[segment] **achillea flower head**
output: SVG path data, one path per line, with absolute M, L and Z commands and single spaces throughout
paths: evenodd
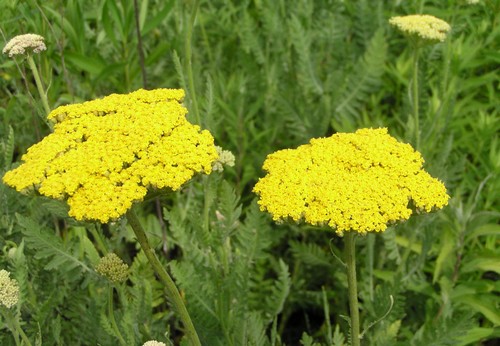
M 53 132 L 38 143 L 32 146 L 22 158 L 23 164 L 5 174 L 2 181 L 21 192 L 36 190 L 42 195 L 53 198 L 66 200 L 70 208 L 69 215 L 78 220 L 95 220 L 105 223 L 120 217 L 130 209 L 133 203 L 142 200 L 149 189 L 166 189 L 177 190 L 197 173 L 211 173 L 213 163 L 218 157 L 212 135 L 206 130 L 201 131 L 199 126 L 189 123 L 185 117 L 187 110 L 181 103 L 185 91 L 177 89 L 159 89 L 148 91 L 142 89 L 125 95 L 114 94 L 97 100 L 58 107 L 49 114 L 48 118 L 55 123 Z
M 115 283 L 120 283 L 126 281 L 128 276 L 128 265 L 123 262 L 115 253 L 110 253 L 105 256 L 101 258 L 98 264 L 95 268 L 96 272 L 105 277 L 109 280 Z
M 391 223 L 407 220 L 412 215 L 411 204 L 418 210 L 427 212 L 441 208 L 447 204 L 449 197 L 443 184 L 422 169 L 423 159 L 409 144 L 401 143 L 389 135 L 386 128 L 378 129 L 361 129 L 353 133 L 339 133 L 327 138 L 312 139 L 309 144 L 300 146 L 296 149 L 284 149 L 268 155 L 262 167 L 268 173 L 255 185 L 254 190 L 259 196 L 259 204 L 262 211 L 268 211 L 276 222 L 291 220 L 296 222 L 303 221 L 312 225 L 329 226 L 341 236 L 346 230 L 361 233 L 384 231 Z
M 479 4 L 480 1 L 478 0 L 466 0 L 467 4 L 470 5 L 474 5 Z
M 19 296 L 19 288 L 18 284 L 16 280 L 10 278 L 10 273 L 7 271 L 2 269 L 0 272 L 0 305 L 4 305 L 5 307 L 10 308 L 16 304 L 17 304 Z
M 152 341 L 148 341 L 143 344 L 143 346 L 166 346 L 166 344 L 165 343 L 154 340 L 150 340 Z
M 390 18 L 389 23 L 397 28 L 404 33 L 431 42 L 443 42 L 446 38 L 447 33 L 452 29 L 448 23 L 440 19 L 430 15 L 408 15 L 406 16 L 398 16 Z
M 213 164 L 212 170 L 216 172 L 221 172 L 224 170 L 224 166 L 234 167 L 235 163 L 235 157 L 231 151 L 227 150 L 223 150 L 223 148 L 219 146 L 216 146 L 217 154 L 218 152 L 219 157 Z
M 42 36 L 34 34 L 25 34 L 16 36 L 7 43 L 3 49 L 3 54 L 8 54 L 10 58 L 16 55 L 23 55 L 30 52 L 37 53 L 46 50 L 46 46 L 44 42 L 44 38 Z

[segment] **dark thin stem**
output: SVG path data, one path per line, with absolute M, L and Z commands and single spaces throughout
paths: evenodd
M 144 89 L 147 89 L 147 76 L 145 67 L 145 63 L 144 52 L 141 33 L 140 29 L 139 14 L 139 10 L 137 0 L 134 0 L 134 11 L 136 28 L 136 32 L 138 40 L 137 48 L 138 48 L 139 57 L 139 61 L 141 69 L 143 84 Z
M 201 346 L 201 344 L 191 319 L 178 290 L 174 282 L 159 260 L 158 259 L 150 245 L 145 232 L 137 216 L 133 210 L 129 210 L 126 215 L 128 221 L 134 232 L 141 247 L 157 275 L 165 286 L 167 295 L 175 310 L 178 314 L 184 326 L 186 335 L 192 346 Z
M 345 237 L 345 261 L 347 270 L 349 303 L 351 324 L 351 346 L 360 346 L 360 326 L 358 302 L 356 270 L 355 247 L 355 232 L 346 232 Z

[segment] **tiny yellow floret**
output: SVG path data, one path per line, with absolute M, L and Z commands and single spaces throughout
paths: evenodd
M 347 231 L 362 233 L 384 231 L 390 224 L 408 219 L 412 213 L 412 206 L 418 210 L 427 212 L 444 207 L 449 199 L 445 186 L 422 169 L 423 161 L 422 156 L 408 144 L 401 143 L 389 135 L 386 128 L 378 129 L 361 129 L 353 133 L 339 133 L 327 138 L 312 139 L 309 144 L 300 146 L 296 149 L 284 149 L 268 155 L 262 167 L 268 173 L 255 184 L 254 190 L 259 196 L 258 203 L 262 211 L 268 211 L 276 222 L 291 220 L 297 222 L 303 221 L 312 225 L 327 226 L 333 229 L 340 235 Z
M 178 89 L 167 89 L 140 90 L 124 95 L 113 94 L 103 98 L 82 103 L 58 107 L 48 115 L 48 119 L 55 123 L 53 132 L 38 143 L 32 146 L 22 158 L 23 164 L 5 174 L 2 181 L 22 192 L 35 190 L 47 197 L 66 200 L 70 208 L 69 215 L 78 220 L 95 220 L 104 223 L 117 219 L 127 212 L 134 202 L 141 201 L 149 189 L 166 189 L 177 190 L 197 173 L 209 174 L 218 156 L 212 135 L 187 121 L 186 117 L 187 109 L 181 104 L 185 91 Z
M 406 16 L 398 16 L 390 18 L 389 23 L 393 25 L 403 32 L 412 36 L 415 36 L 419 38 L 433 42 L 443 42 L 451 28 L 448 23 L 440 19 L 430 15 L 408 15 Z

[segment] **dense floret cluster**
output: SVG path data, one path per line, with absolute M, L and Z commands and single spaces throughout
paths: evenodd
M 114 94 L 97 100 L 58 107 L 49 114 L 48 118 L 55 123 L 53 132 L 38 143 L 32 146 L 22 158 L 23 163 L 17 168 L 6 173 L 2 180 L 8 185 L 25 192 L 35 189 L 41 194 L 53 198 L 66 200 L 70 208 L 69 215 L 78 220 L 97 220 L 103 223 L 119 218 L 137 201 L 141 201 L 149 189 L 178 189 L 198 172 L 209 174 L 218 156 L 212 135 L 206 130 L 201 131 L 199 126 L 189 123 L 186 118 L 187 109 L 181 104 L 185 91 L 176 89 L 159 89 L 148 91 L 142 89 L 125 95 Z
M 259 196 L 259 203 L 261 210 L 269 212 L 275 221 L 292 220 L 296 222 L 303 221 L 309 224 L 332 227 L 340 236 L 346 231 L 353 231 L 361 233 L 385 231 L 388 224 L 409 219 L 412 213 L 412 206 L 418 210 L 427 212 L 441 208 L 447 204 L 449 197 L 443 184 L 422 169 L 423 159 L 409 144 L 401 143 L 389 135 L 386 128 L 378 129 L 361 129 L 353 133 L 339 133 L 327 138 L 312 139 L 310 143 L 294 149 L 281 150 L 269 155 L 264 163 L 263 168 L 267 173 L 256 185 L 254 190 Z

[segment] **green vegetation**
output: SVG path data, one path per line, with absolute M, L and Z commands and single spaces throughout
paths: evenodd
M 328 229 L 290 223 L 277 224 L 258 208 L 252 188 L 264 173 L 261 167 L 267 155 L 282 148 L 295 148 L 313 138 L 370 127 L 387 127 L 392 136 L 417 146 L 425 160 L 424 169 L 444 182 L 451 199 L 445 209 L 429 215 L 418 215 L 379 234 L 372 233 L 355 239 L 362 345 L 492 345 L 500 335 L 500 139 L 500 1 L 482 0 L 473 6 L 464 0 L 390 1 L 348 0 L 308 1 L 216 0 L 212 1 L 108 0 L 5 0 L 0 2 L 0 32 L 4 45 L 15 35 L 33 33 L 43 36 L 48 50 L 32 56 L 42 83 L 37 85 L 29 64 L 21 58 L 0 57 L 0 176 L 19 165 L 25 150 L 51 132 L 40 87 L 45 91 L 49 108 L 146 88 L 184 88 L 189 120 L 211 131 L 217 144 L 235 155 L 235 166 L 207 176 L 197 176 L 179 191 L 153 196 L 133 209 L 160 261 L 176 282 L 202 345 L 349 345 L 348 279 L 343 262 L 344 240 Z M 170 345 L 188 345 L 183 326 L 125 217 L 109 224 L 78 222 L 68 217 L 66 203 L 38 196 L 21 194 L 0 182 L 0 270 L 7 270 L 19 286 L 19 301 L 11 309 L 0 305 L 0 345 L 56 345 L 141 345 L 152 338 Z M 416 13 L 432 14 L 452 26 L 446 41 L 418 48 L 418 65 L 410 41 L 388 22 L 390 17 Z M 94 271 L 101 258 L 112 251 L 129 266 L 127 281 L 111 283 Z

